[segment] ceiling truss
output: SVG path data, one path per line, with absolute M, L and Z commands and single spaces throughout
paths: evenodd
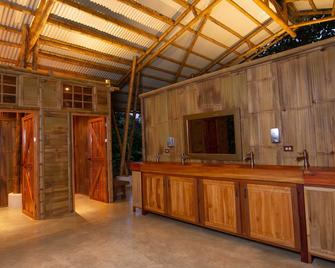
M 52 25 L 100 40 L 108 44 L 130 52 L 138 56 L 136 72 L 141 72 L 144 77 L 171 84 L 181 79 L 186 79 L 190 77 L 182 73 L 184 68 L 188 68 L 194 71 L 194 75 L 201 75 L 215 68 L 222 68 L 253 59 L 266 48 L 269 44 L 273 44 L 285 36 L 296 36 L 295 30 L 306 25 L 335 20 L 335 1 L 331 9 L 319 9 L 313 0 L 299 0 L 304 1 L 310 5 L 311 9 L 304 11 L 298 11 L 293 4 L 298 0 L 251 0 L 271 18 L 263 23 L 233 0 L 212 0 L 206 8 L 200 10 L 197 6 L 201 0 L 194 0 L 190 3 L 185 0 L 173 0 L 185 10 L 175 19 L 166 16 L 134 0 L 116 0 L 168 25 L 167 29 L 158 36 L 139 27 L 112 16 L 107 8 L 97 9 L 75 0 L 41 0 L 36 10 L 5 0 L 0 2 L 0 6 L 26 14 L 35 16 L 29 28 L 24 24 L 20 30 L 4 25 L 0 25 L 1 30 L 21 35 L 21 43 L 9 42 L 0 39 L 0 45 L 11 47 L 19 49 L 19 56 L 16 62 L 10 59 L 0 58 L 0 61 L 28 68 L 35 64 L 38 69 L 44 72 L 51 72 L 66 76 L 74 76 L 92 80 L 104 81 L 103 77 L 69 71 L 37 64 L 28 63 L 28 56 L 34 51 L 35 57 L 53 60 L 64 63 L 112 73 L 119 75 L 120 79 L 110 81 L 115 85 L 122 87 L 129 81 L 131 60 L 123 57 L 104 53 L 96 50 L 43 36 L 43 31 L 47 24 Z M 96 17 L 147 39 L 152 42 L 149 47 L 144 47 L 90 27 L 52 14 L 52 9 L 56 1 Z M 257 25 L 256 29 L 247 35 L 243 36 L 211 15 L 212 11 L 221 1 L 225 1 Z M 212 23 L 236 37 L 238 41 L 231 46 L 215 39 L 206 34 L 203 30 L 207 22 Z M 224 52 L 216 58 L 212 58 L 204 53 L 197 52 L 194 48 L 197 41 L 200 37 L 215 45 L 223 48 Z M 75 53 L 110 62 L 110 64 L 100 63 L 89 60 L 79 59 L 73 56 L 67 56 L 44 50 L 39 46 L 46 46 Z M 157 58 L 178 65 L 177 71 L 173 71 L 152 65 Z M 166 55 L 164 53 L 170 46 L 183 51 L 184 55 L 181 59 L 177 60 Z M 325 18 L 296 24 L 292 23 L 293 19 L 303 16 L 314 16 L 316 15 L 325 15 Z M 207 66 L 200 68 L 187 61 L 192 54 L 208 62 Z M 186 32 L 192 33 L 192 39 L 187 48 L 175 41 Z M 269 36 L 257 45 L 251 39 L 261 31 L 266 31 Z M 281 31 L 275 33 L 268 27 L 273 21 L 281 26 Z M 162 77 L 144 70 L 152 70 L 156 73 L 166 73 L 170 78 Z M 193 18 L 187 23 L 182 23 L 186 16 L 193 14 Z M 242 53 L 238 50 L 245 43 L 249 49 Z M 232 53 L 236 56 L 231 60 L 222 62 Z M 145 87 L 150 90 L 155 89 L 149 85 Z M 192 27 L 198 23 L 197 29 Z M 174 36 L 168 36 L 174 31 Z

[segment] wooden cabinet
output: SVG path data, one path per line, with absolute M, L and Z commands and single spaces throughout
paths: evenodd
M 185 177 L 167 176 L 168 188 L 168 212 L 170 216 L 183 220 L 194 223 L 198 223 L 198 209 L 197 186 L 197 179 L 193 178 Z
M 239 190 L 238 183 L 231 181 L 220 180 L 206 179 L 202 179 L 201 182 L 200 187 L 202 218 L 202 223 L 206 226 L 230 232 L 237 233 L 240 231 L 240 205 L 238 192 Z
M 245 192 L 244 197 L 245 201 L 243 202 L 246 207 L 245 212 L 246 222 L 248 222 L 247 229 L 248 227 L 248 235 L 252 238 L 283 246 L 290 248 L 298 248 L 298 242 L 294 235 L 298 233 L 296 216 L 298 215 L 297 206 L 296 192 L 294 187 L 288 186 L 268 185 L 247 183 L 244 187 Z
M 335 260 L 335 188 L 307 187 L 305 187 L 305 199 L 306 215 L 307 231 L 309 248 L 309 252 L 313 255 Z
M 143 183 L 143 203 L 144 209 L 150 211 L 158 213 L 165 214 L 166 210 L 166 204 L 165 183 L 165 179 L 163 175 L 151 174 L 144 174 L 142 175 Z

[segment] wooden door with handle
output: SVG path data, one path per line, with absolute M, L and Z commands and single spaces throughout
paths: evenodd
M 36 201 L 35 190 L 37 187 L 35 179 L 36 173 L 34 165 L 35 152 L 35 148 L 34 144 L 35 140 L 34 135 L 34 118 L 32 114 L 22 117 L 22 208 L 24 213 L 33 218 L 37 217 L 36 206 L 37 202 Z
M 88 121 L 89 143 L 89 163 L 90 167 L 89 186 L 89 197 L 95 200 L 105 202 L 109 202 L 108 193 L 108 183 L 107 160 L 107 152 L 106 144 L 107 146 L 106 126 L 106 122 L 105 117 L 99 117 Z

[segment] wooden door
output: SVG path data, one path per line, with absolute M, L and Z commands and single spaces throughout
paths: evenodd
M 307 187 L 305 187 L 306 220 L 307 226 L 307 231 L 309 247 L 309 252 L 313 255 L 335 260 L 335 188 Z
M 240 232 L 240 213 L 239 188 L 238 183 L 231 181 L 220 180 L 206 179 L 202 179 L 201 182 L 201 186 L 200 195 L 201 195 L 202 213 L 201 214 L 203 218 L 202 220 L 204 225 L 225 231 L 236 233 Z
M 35 176 L 36 176 L 34 161 L 35 157 L 35 148 L 34 144 L 36 140 L 34 133 L 34 118 L 32 114 L 22 118 L 22 204 L 23 212 L 31 217 L 36 218 L 37 214 L 36 210 L 36 206 L 37 202 L 35 192 L 38 187 L 36 184 Z
M 100 117 L 88 121 L 89 143 L 89 163 L 90 169 L 89 184 L 89 197 L 96 200 L 104 202 L 109 202 L 108 193 L 108 182 L 107 159 L 107 148 L 106 124 L 105 117 Z
M 143 175 L 142 173 L 143 193 L 143 205 L 144 209 L 150 211 L 162 214 L 165 214 L 166 210 L 166 203 L 165 198 L 166 200 L 165 187 L 165 180 L 163 175 L 153 174 L 144 173 Z
M 197 180 L 194 178 L 184 177 L 168 176 L 168 211 L 169 215 L 178 219 L 184 220 L 189 222 L 196 223 L 199 221 L 198 216 L 198 209 L 197 186 Z
M 297 215 L 299 215 L 297 209 L 297 202 L 295 188 L 290 186 L 267 185 L 257 184 L 246 184 L 246 193 L 247 217 L 248 223 L 249 221 L 248 232 L 250 237 L 271 243 L 291 248 L 297 248 L 298 240 L 297 242 L 295 236 L 298 232 L 297 227 Z

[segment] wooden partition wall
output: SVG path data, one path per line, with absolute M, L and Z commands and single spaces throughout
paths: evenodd
M 108 195 L 106 202 L 113 200 L 112 193 L 112 178 L 111 131 L 110 108 L 110 91 L 104 86 L 85 81 L 60 79 L 55 77 L 32 74 L 0 66 L 0 74 L 8 75 L 16 78 L 16 87 L 13 91 L 11 101 L 6 103 L 5 98 L 0 98 L 0 111 L 15 112 L 28 112 L 34 114 L 35 130 L 34 134 L 36 171 L 34 175 L 35 182 L 33 191 L 36 191 L 36 214 L 32 217 L 40 219 L 53 217 L 74 211 L 74 202 L 73 198 L 74 190 L 74 185 L 72 165 L 73 156 L 72 147 L 72 135 L 73 131 L 72 126 L 72 118 L 73 114 L 90 116 L 103 116 L 106 120 L 106 136 L 107 142 L 106 151 L 107 159 L 108 183 L 106 191 Z M 82 89 L 82 97 L 81 101 L 77 101 L 75 88 L 73 87 L 73 97 L 66 95 L 64 84 L 74 85 L 78 86 L 77 90 Z M 0 154 L 1 158 L 5 152 L 10 152 L 11 148 L 1 146 Z M 1 189 L 3 182 L 2 177 L 4 171 L 0 165 L 1 170 L 0 173 Z M 91 96 L 85 93 L 88 87 L 92 90 Z M 5 157 L 9 163 L 11 159 Z M 15 88 L 15 83 L 11 86 Z M 74 108 L 68 106 L 72 104 Z M 86 100 L 90 100 L 89 104 Z
M 162 153 L 161 161 L 180 162 L 180 154 L 185 151 L 183 139 L 183 115 L 240 108 L 241 118 L 242 152 L 244 155 L 251 150 L 255 153 L 256 164 L 297 165 L 296 159 L 297 153 L 306 149 L 309 153 L 311 165 L 318 166 L 335 166 L 335 39 L 321 42 L 282 53 L 215 73 L 176 84 L 153 92 L 142 95 L 144 151 L 144 158 L 148 161 L 154 161 L 157 153 Z M 279 127 L 281 134 L 281 143 L 272 145 L 270 137 L 270 128 Z M 168 153 L 164 153 L 168 136 L 175 137 L 176 147 Z M 293 145 L 294 152 L 283 152 L 283 145 Z

